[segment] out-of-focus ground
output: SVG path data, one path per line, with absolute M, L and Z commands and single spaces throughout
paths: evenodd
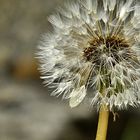
M 51 28 L 47 20 L 47 16 L 52 13 L 53 13 L 57 6 L 61 5 L 61 3 L 65 0 L 0 0 L 0 78 L 0 140 L 91 140 L 95 138 L 96 129 L 97 121 L 97 115 L 96 111 L 92 111 L 88 109 L 85 105 L 81 105 L 81 106 L 75 109 L 71 109 L 68 105 L 67 101 L 62 101 L 59 97 L 59 99 L 49 96 L 49 90 L 43 86 L 42 82 L 39 78 L 39 73 L 37 70 L 37 60 L 33 57 L 35 57 L 36 47 L 40 39 L 41 35 Z M 119 112 L 119 117 L 116 122 L 113 122 L 113 117 L 114 116 L 110 115 L 110 121 L 108 133 L 108 140 L 140 140 L 140 109 L 134 109 L 130 108 L 129 111 Z

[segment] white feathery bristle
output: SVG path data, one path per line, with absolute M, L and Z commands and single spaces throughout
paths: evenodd
M 70 95 L 70 99 L 69 104 L 71 108 L 72 106 L 72 108 L 77 106 L 78 105 L 82 102 L 86 95 L 86 91 L 85 86 L 83 86 L 77 89 L 72 91 Z
M 116 0 L 109 0 L 109 10 L 112 11 L 113 11 L 116 5 Z

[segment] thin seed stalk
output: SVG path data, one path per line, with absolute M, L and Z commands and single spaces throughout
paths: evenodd
M 98 127 L 97 126 L 96 140 L 106 140 L 107 133 L 108 123 L 109 115 L 109 111 L 106 105 L 102 105 L 99 112 Z

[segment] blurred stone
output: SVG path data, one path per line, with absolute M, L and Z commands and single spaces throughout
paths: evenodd
M 47 94 L 45 90 L 40 89 L 37 85 L 37 84 L 26 83 L 26 84 L 19 81 L 15 82 L 11 81 L 6 81 L 5 80 L 4 85 L 0 85 L 1 92 L 0 97 L 0 131 L 0 139 L 3 140 L 57 140 L 60 136 L 60 134 L 64 136 L 65 134 L 64 132 L 67 127 L 72 126 L 68 123 L 75 118 L 88 118 L 88 117 L 90 113 L 86 108 L 82 107 L 78 109 L 71 110 L 64 102 L 55 98 L 50 97 L 48 93 Z M 79 137 L 80 135 L 77 135 L 77 133 L 77 131 L 71 135 L 74 137 L 77 136 Z
M 23 80 L 32 79 L 39 79 L 39 74 L 40 76 L 38 68 L 39 66 L 36 64 L 38 63 L 37 60 L 28 54 L 22 54 L 22 55 L 18 57 L 16 61 L 14 63 L 12 67 L 11 65 L 12 69 L 12 76 L 13 76 L 17 79 Z
M 37 46 L 39 41 L 40 41 L 41 35 L 49 30 L 50 26 L 47 20 L 47 16 L 56 8 L 55 6 L 60 4 L 63 0 L 55 0 L 51 1 L 47 0 L 9 0 L 0 0 L 0 50 L 1 48 L 0 55 L 0 68 L 1 66 L 0 74 L 7 74 L 5 69 L 7 68 L 7 63 L 9 63 L 9 60 L 16 61 L 13 63 L 19 63 L 18 58 L 21 60 L 21 56 L 22 57 L 24 64 L 24 65 L 29 64 L 30 60 L 35 61 L 33 58 L 35 55 L 34 55 L 37 50 Z M 28 66 L 28 70 L 25 68 L 23 69 L 26 69 L 25 76 L 26 76 L 28 72 L 26 72 L 32 70 L 30 69 L 34 69 L 33 72 L 34 74 L 36 68 L 35 63 L 37 62 L 32 62 L 33 65 Z M 26 57 L 28 57 L 27 54 L 29 54 L 32 59 L 29 60 L 29 62 L 28 61 Z

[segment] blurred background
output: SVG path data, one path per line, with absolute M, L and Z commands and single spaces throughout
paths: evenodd
M 67 101 L 63 101 L 59 98 L 51 97 L 49 94 L 50 90 L 42 84 L 42 82 L 39 78 L 39 73 L 37 69 L 38 63 L 36 59 L 34 58 L 38 43 L 42 34 L 46 32 L 51 29 L 51 27 L 47 20 L 48 15 L 54 12 L 57 6 L 61 5 L 65 0 L 0 0 L 0 140 L 93 140 L 95 139 L 98 116 L 97 112 L 93 108 L 92 112 L 86 105 L 82 105 L 75 109 L 71 109 L 68 105 Z M 109 123 L 108 136 L 107 140 L 140 140 L 140 108 L 129 108 L 128 111 L 118 112 L 119 116 L 115 122 L 113 122 L 113 116 L 114 115 L 110 114 L 110 119 Z

